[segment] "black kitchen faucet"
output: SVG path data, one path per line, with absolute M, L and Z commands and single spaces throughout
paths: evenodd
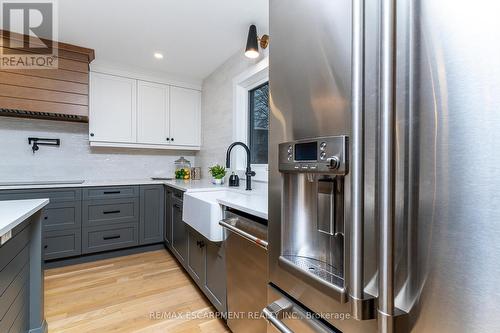
M 245 175 L 246 175 L 246 190 L 251 190 L 251 176 L 255 176 L 255 172 L 251 170 L 250 164 L 251 162 L 251 155 L 250 150 L 247 145 L 242 142 L 234 142 L 228 147 L 226 155 L 226 168 L 230 168 L 230 157 L 231 151 L 236 145 L 240 145 L 241 146 L 245 149 L 247 156 L 247 163 Z

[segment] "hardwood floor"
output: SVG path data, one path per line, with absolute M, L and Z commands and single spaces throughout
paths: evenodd
M 230 331 L 221 319 L 214 317 L 215 310 L 170 253 L 163 250 L 53 269 L 45 270 L 45 313 L 49 328 L 49 333 L 81 333 L 94 332 L 99 333 L 152 332 L 185 333 L 189 332 L 220 333 Z

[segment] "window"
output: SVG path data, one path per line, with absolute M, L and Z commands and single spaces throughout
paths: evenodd
M 269 83 L 267 82 L 250 90 L 249 91 L 249 132 L 248 130 L 249 145 L 251 152 L 251 164 L 268 164 L 268 144 L 269 122 Z
M 269 61 L 267 57 L 259 62 L 251 66 L 233 79 L 233 141 L 240 141 L 246 143 L 251 152 L 251 168 L 256 174 L 253 180 L 268 182 L 268 139 L 269 117 L 269 72 L 268 68 Z M 246 166 L 246 155 L 244 149 L 237 149 L 232 156 L 232 164 L 241 177 L 244 173 Z

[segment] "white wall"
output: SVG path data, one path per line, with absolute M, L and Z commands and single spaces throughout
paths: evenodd
M 225 166 L 225 156 L 227 147 L 233 142 L 233 79 L 245 70 L 259 62 L 261 58 L 253 59 L 249 59 L 244 56 L 244 52 L 242 49 L 225 62 L 203 81 L 202 90 L 202 144 L 201 149 L 197 154 L 197 163 L 202 169 L 202 178 L 209 178 L 208 170 L 209 166 L 217 163 Z
M 194 165 L 195 159 L 194 152 L 187 152 L 143 149 L 91 148 L 88 142 L 88 124 L 45 120 L 37 120 L 17 118 L 0 117 L 0 181 L 35 180 L 98 180 L 139 179 L 154 176 L 173 176 L 174 168 L 174 161 L 181 155 L 185 156 Z M 40 150 L 33 155 L 27 137 L 61 138 L 61 147 L 40 146 Z

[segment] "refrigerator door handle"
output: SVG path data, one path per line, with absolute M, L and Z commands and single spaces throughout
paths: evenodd
M 271 326 L 281 333 L 331 333 L 332 331 L 329 327 L 325 326 L 316 316 L 310 313 L 286 297 L 283 297 L 276 300 L 262 310 L 262 314 Z
M 353 0 L 352 19 L 352 96 L 352 146 L 351 189 L 351 207 L 352 221 L 350 233 L 350 268 L 349 295 L 352 317 L 358 320 L 374 319 L 376 315 L 375 297 L 364 293 L 364 136 L 365 126 L 364 109 L 365 105 L 364 100 L 364 31 L 365 27 L 364 16 L 365 0 Z
M 395 242 L 396 208 L 395 204 L 396 182 L 396 169 L 395 160 L 396 148 L 395 144 L 396 130 L 396 107 L 395 103 L 396 91 L 396 27 L 397 19 L 396 6 L 397 0 L 382 0 L 381 13 L 381 87 L 380 92 L 381 96 L 380 117 L 380 155 L 378 159 L 379 178 L 378 199 L 378 211 L 380 224 L 379 245 L 379 265 L 378 272 L 379 284 L 378 307 L 378 325 L 380 333 L 409 332 L 408 313 L 396 307 L 395 302 Z
M 270 309 L 274 306 L 275 306 L 275 303 L 274 303 L 263 309 L 263 314 L 266 320 L 281 333 L 295 333 L 287 327 L 278 317 L 284 312 L 287 310 L 285 309 L 281 309 L 280 307 L 279 311 L 274 311 Z

